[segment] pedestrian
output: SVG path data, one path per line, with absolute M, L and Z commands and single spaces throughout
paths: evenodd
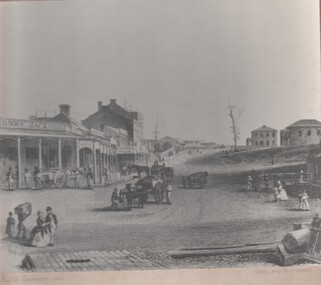
M 54 246 L 55 236 L 55 234 L 57 230 L 58 224 L 57 216 L 56 215 L 52 213 L 52 209 L 49 205 L 46 209 L 47 213 L 47 215 L 45 219 L 45 223 L 49 224 L 47 226 L 49 233 L 49 246 Z
M 26 237 L 26 227 L 24 223 L 24 218 L 23 214 L 17 214 L 18 218 L 18 230 L 16 238 L 18 239 L 20 236 L 22 232 L 22 238 L 25 239 Z
M 309 211 L 310 209 L 308 201 L 308 197 L 309 198 L 306 192 L 306 190 L 304 190 L 302 194 L 302 199 L 303 203 L 302 210 Z
M 304 172 L 301 168 L 300 172 L 300 176 L 299 181 L 302 183 L 304 180 Z
M 166 195 L 167 203 L 168 204 L 172 204 L 171 199 L 171 193 L 173 189 L 170 183 L 168 182 L 165 186 Z
M 88 168 L 88 171 L 86 175 L 87 179 L 88 190 L 89 189 L 93 189 L 93 174 L 91 168 Z
M 25 186 L 28 190 L 30 188 L 31 182 L 31 175 L 28 168 L 25 168 L 24 173 L 24 178 Z
M 132 196 L 130 195 L 132 195 L 131 191 L 132 193 L 131 188 L 131 184 L 129 183 L 130 184 L 126 184 L 126 195 L 127 205 L 127 209 L 130 210 L 132 209 Z
M 278 188 L 274 188 L 275 190 L 274 196 L 275 198 L 275 202 L 279 203 L 280 201 L 280 193 Z
M 119 202 L 118 189 L 119 188 L 114 188 L 111 198 L 111 203 L 112 201 L 111 208 L 112 209 L 118 209 Z
M 5 233 L 11 238 L 14 234 L 14 230 L 15 220 L 13 216 L 13 212 L 9 212 L 9 217 L 7 218 L 6 231 Z
M 14 174 L 12 168 L 13 167 L 9 167 L 8 172 L 6 174 L 6 178 L 9 190 L 14 190 L 15 186 L 14 188 Z
M 250 174 L 247 179 L 247 189 L 248 191 L 252 191 L 253 190 L 252 177 Z
M 301 189 L 298 194 L 299 204 L 299 208 L 297 209 L 302 210 L 303 208 L 303 199 L 302 201 L 303 192 Z
M 279 183 L 279 187 L 278 188 L 280 196 L 280 201 L 287 201 L 288 199 L 287 193 L 285 189 L 283 188 L 283 184 L 280 180 L 278 183 Z
M 36 166 L 35 168 L 34 166 L 33 176 L 35 184 L 35 188 L 38 189 L 42 188 L 41 187 L 41 182 L 39 174 L 40 172 L 39 168 Z
M 20 178 L 19 177 L 19 170 L 18 165 L 16 165 L 14 173 L 14 178 L 15 188 L 16 188 L 18 187 Z

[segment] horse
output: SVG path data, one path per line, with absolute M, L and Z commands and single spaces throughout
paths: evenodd
M 145 172 L 148 177 L 150 174 L 150 168 L 148 166 L 133 165 L 129 166 L 129 168 L 130 172 L 134 171 L 132 170 L 137 171 L 139 179 L 140 177 L 141 179 L 141 173 L 144 172 Z

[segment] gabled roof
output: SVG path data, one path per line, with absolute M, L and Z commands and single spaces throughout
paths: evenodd
M 265 125 L 263 125 L 263 126 L 252 131 L 252 132 L 267 131 L 276 131 L 278 130 L 269 127 Z
M 300 120 L 288 126 L 287 128 L 298 127 L 321 127 L 321 122 L 318 121 L 314 119 L 303 119 L 301 120 Z

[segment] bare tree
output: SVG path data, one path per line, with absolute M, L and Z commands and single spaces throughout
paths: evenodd
M 228 115 L 230 118 L 232 123 L 231 130 L 231 131 L 233 135 L 234 147 L 234 151 L 237 151 L 237 143 L 239 138 L 240 132 L 238 122 L 241 115 L 243 111 L 243 109 L 239 110 L 234 106 L 233 105 L 229 105 L 228 108 Z

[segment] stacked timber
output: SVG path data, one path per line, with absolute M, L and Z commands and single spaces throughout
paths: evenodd
M 281 265 L 286 266 L 292 265 L 298 262 L 304 258 L 304 253 L 306 252 L 307 248 L 310 238 L 310 229 L 305 228 L 305 229 L 296 230 L 289 233 L 285 235 L 283 239 L 281 244 L 277 246 L 277 254 L 279 258 Z

